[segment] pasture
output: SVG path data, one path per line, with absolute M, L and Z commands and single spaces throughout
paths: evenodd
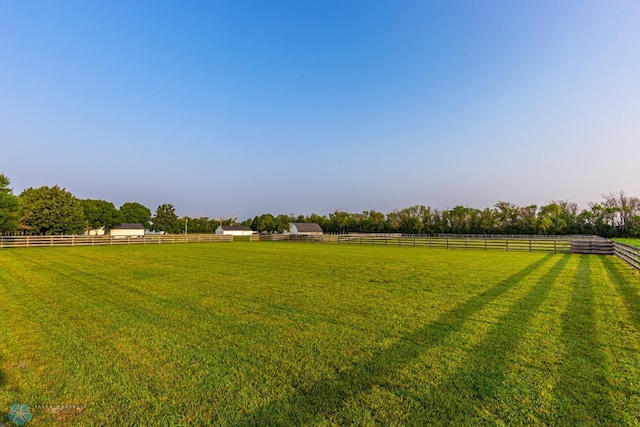
M 563 425 L 640 424 L 640 276 L 615 257 L 527 252 L 459 251 L 417 248 L 265 242 L 237 242 L 225 244 L 71 247 L 0 250 L 0 408 L 0 423 L 6 422 L 10 404 L 27 403 L 34 414 L 29 426 L 55 422 L 73 425 L 314 425 L 536 424 Z
M 640 239 L 638 238 L 615 238 L 613 240 L 630 245 L 638 247 L 640 247 Z

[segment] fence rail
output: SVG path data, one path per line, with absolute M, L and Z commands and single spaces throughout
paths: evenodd
M 301 242 L 320 243 L 329 242 L 326 238 L 332 235 L 306 235 L 302 234 L 298 235 L 292 234 L 255 234 L 250 236 L 250 241 L 284 241 Z
M 334 242 L 339 244 L 356 245 L 383 246 L 416 247 L 441 248 L 444 249 L 468 249 L 491 250 L 512 251 L 570 253 L 572 252 L 571 241 L 564 239 L 526 239 L 522 238 L 514 239 L 502 239 L 492 238 L 484 239 L 475 237 L 471 238 L 427 237 L 422 238 L 414 237 L 371 237 L 363 235 L 355 236 L 348 235 L 344 236 L 338 235 Z
M 614 254 L 626 262 L 634 268 L 640 271 L 640 248 L 634 246 L 613 241 L 613 246 Z
M 34 236 L 0 236 L 0 249 L 5 248 L 42 247 L 65 246 L 87 246 L 110 245 L 156 244 L 197 243 L 228 242 L 233 241 L 233 236 L 227 235 L 203 234 L 181 234 L 177 235 L 155 235 L 133 236 L 90 236 L 68 235 Z
M 377 234 L 373 235 L 361 234 L 290 235 L 283 234 L 251 235 L 250 241 L 289 241 L 313 243 L 328 243 L 354 245 L 438 248 L 447 249 L 465 249 L 540 252 L 593 254 L 614 254 L 636 269 L 640 271 L 640 248 L 634 246 L 613 241 L 596 236 L 583 237 L 576 239 L 569 239 L 564 236 L 557 237 L 521 236 L 488 236 L 484 237 L 477 235 L 462 237 L 435 237 Z M 0 249 L 7 248 L 118 245 L 232 242 L 234 237 L 230 235 L 202 234 L 151 235 L 124 237 L 126 236 L 89 236 L 67 235 L 39 236 L 0 236 Z
M 382 234 L 350 233 L 348 234 L 326 234 L 322 236 L 289 235 L 285 234 L 271 234 L 255 235 L 251 237 L 251 241 L 282 241 L 315 242 L 355 245 L 438 248 L 447 249 L 467 249 L 513 251 L 566 253 L 589 254 L 614 254 L 611 240 L 596 236 L 544 236 L 504 235 L 454 235 L 448 236 L 405 235 L 396 233 Z
M 571 240 L 571 247 L 572 253 L 581 254 L 615 255 L 614 254 L 613 242 L 607 239 L 600 240 Z
M 517 239 L 534 240 L 572 240 L 570 241 L 582 240 L 595 241 L 593 240 L 609 241 L 606 238 L 595 235 L 582 235 L 578 234 L 562 235 L 532 235 L 510 234 L 458 234 L 442 233 L 433 235 L 430 237 L 453 238 L 482 239 L 506 239 L 513 240 Z M 414 237 L 413 235 L 404 235 L 407 236 Z M 416 235 L 415 237 L 421 237 L 420 235 Z M 431 236 L 425 235 L 424 237 L 429 237 Z

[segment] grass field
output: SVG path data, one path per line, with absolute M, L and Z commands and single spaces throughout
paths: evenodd
M 638 247 L 640 247 L 640 239 L 634 238 L 616 238 L 612 240 L 631 245 Z
M 211 244 L 0 250 L 0 403 L 2 424 L 12 403 L 27 403 L 33 410 L 32 426 L 55 422 L 72 425 L 320 425 L 533 424 L 537 425 L 640 424 L 640 276 L 614 257 L 560 254 L 491 252 L 308 244 L 239 242 Z

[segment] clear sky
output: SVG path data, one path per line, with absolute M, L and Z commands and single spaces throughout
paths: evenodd
M 179 215 L 247 218 L 264 213 L 328 214 L 336 210 L 388 212 L 418 204 L 444 209 L 459 205 L 483 208 L 502 200 L 522 205 L 568 199 L 585 208 L 604 193 L 621 190 L 640 197 L 640 1 L 563 1 L 429 1 L 367 0 L 297 1 L 65 1 L 0 0 L 0 172 L 10 177 L 15 194 L 28 187 L 60 185 L 81 198 L 105 199 L 117 205 L 134 200 L 154 210 L 159 204 L 172 203 Z

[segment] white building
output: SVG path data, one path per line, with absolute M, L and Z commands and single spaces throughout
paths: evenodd
M 249 236 L 256 233 L 249 227 L 242 225 L 221 225 L 215 230 L 215 234 L 220 235 L 246 236 Z
M 97 229 L 89 229 L 85 231 L 84 235 L 93 236 L 101 236 L 105 235 L 105 227 L 101 227 Z
M 111 236 L 118 237 L 134 237 L 143 236 L 145 231 L 144 226 L 138 223 L 121 223 L 114 226 L 110 228 L 106 234 Z
M 296 235 L 321 236 L 323 235 L 323 231 L 320 226 L 316 223 L 290 223 L 290 227 L 289 234 Z

